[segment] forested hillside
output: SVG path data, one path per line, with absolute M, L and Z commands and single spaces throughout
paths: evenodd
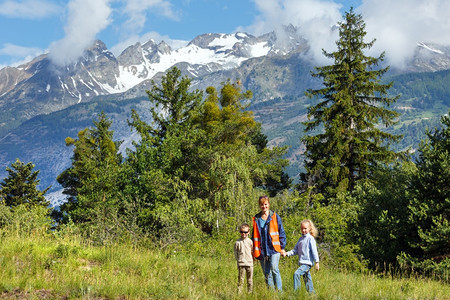
M 398 151 L 408 149 L 416 151 L 421 143 L 426 137 L 426 130 L 440 127 L 440 119 L 450 106 L 449 100 L 450 96 L 450 69 L 446 71 L 406 74 L 384 77 L 385 82 L 393 81 L 393 87 L 388 91 L 392 95 L 401 95 L 392 108 L 400 114 L 395 125 L 387 128 L 386 131 L 396 135 L 400 134 L 404 137 L 396 143 L 392 144 L 392 148 Z M 291 164 L 287 167 L 287 172 L 291 177 L 296 178 L 303 168 L 303 161 L 301 139 L 304 135 L 304 127 L 301 123 L 307 120 L 307 108 L 314 102 L 306 97 L 289 97 L 277 98 L 264 102 L 251 105 L 249 109 L 255 112 L 256 119 L 263 124 L 263 132 L 267 135 L 271 145 L 284 145 L 289 146 L 287 156 Z

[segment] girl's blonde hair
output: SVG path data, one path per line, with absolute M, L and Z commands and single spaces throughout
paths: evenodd
M 301 221 L 301 224 L 307 223 L 309 224 L 310 232 L 309 232 L 313 237 L 317 237 L 318 233 L 318 231 L 314 224 L 311 220 L 308 219 L 306 220 Z

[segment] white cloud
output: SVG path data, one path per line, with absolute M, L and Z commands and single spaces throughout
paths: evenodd
M 154 16 L 161 16 L 175 21 L 179 20 L 178 12 L 175 11 L 170 1 L 166 0 L 122 0 L 120 4 L 124 6 L 116 9 L 121 15 L 126 16 L 126 21 L 118 26 L 117 27 L 121 37 L 120 42 L 110 48 L 111 52 L 116 56 L 120 55 L 120 53 L 128 47 L 138 42 L 143 44 L 150 40 L 153 40 L 157 43 L 164 41 L 172 47 L 172 49 L 176 49 L 187 44 L 187 41 L 176 40 L 172 40 L 169 36 L 160 34 L 154 31 L 143 33 L 142 32 L 145 27 L 145 24 L 150 14 Z
M 40 55 L 45 53 L 45 51 L 41 49 L 37 48 L 29 47 L 25 47 L 7 43 L 0 50 L 0 55 L 10 56 L 10 62 L 8 66 L 16 67 L 20 65 L 30 61 L 36 57 Z M 0 65 L 0 69 L 6 67 L 6 65 Z
M 152 9 L 152 13 L 163 16 L 170 19 L 177 21 L 178 17 L 176 13 L 173 9 L 171 2 L 166 0 L 125 0 L 126 4 L 124 9 L 124 13 L 128 16 L 128 20 L 125 24 L 126 29 L 134 33 L 140 32 L 144 26 L 147 18 L 147 12 Z
M 63 66 L 72 62 L 82 55 L 83 51 L 93 43 L 98 33 L 108 26 L 111 21 L 110 17 L 111 11 L 109 4 L 110 0 L 71 0 L 68 5 L 68 20 L 65 29 L 65 37 L 62 39 L 53 43 L 50 47 L 50 57 L 52 61 L 58 65 Z
M 43 53 L 43 50 L 38 48 L 33 48 L 25 47 L 8 43 L 7 42 L 0 50 L 0 55 L 7 55 L 13 57 L 21 57 L 30 55 L 34 55 L 37 53 Z
M 49 1 L 43 0 L 25 0 L 23 1 L 4 1 L 0 3 L 0 15 L 12 18 L 31 19 L 41 19 L 46 17 L 50 15 L 53 15 L 61 11 L 61 8 L 57 5 Z
M 362 4 L 357 8 L 354 4 L 355 13 L 361 13 L 366 24 L 367 41 L 377 38 L 374 46 L 368 54 L 377 56 L 385 50 L 387 63 L 400 68 L 413 55 L 418 42 L 430 42 L 445 45 L 450 45 L 450 0 L 362 0 Z M 292 24 L 300 29 L 300 33 L 309 41 L 313 58 L 320 64 L 329 62 L 322 54 L 322 48 L 328 52 L 335 51 L 335 42 L 338 38 L 338 31 L 330 29 L 342 20 L 341 3 L 345 1 L 331 0 L 253 0 L 260 14 L 251 26 L 239 29 L 255 34 L 261 34 L 274 30 L 278 30 L 277 26 Z
M 450 45 L 450 1 L 446 0 L 398 0 L 394 1 L 386 0 L 364 0 L 360 8 L 361 12 L 366 23 L 367 37 L 376 39 L 373 50 L 379 53 L 386 50 L 386 58 L 388 63 L 397 67 L 401 67 L 414 53 L 415 48 L 418 42 L 429 42 L 444 45 Z
M 325 62 L 326 58 L 322 55 L 322 49 L 329 51 L 335 48 L 335 42 L 338 37 L 336 32 L 331 29 L 341 19 L 342 14 L 339 10 L 342 5 L 329 0 L 253 0 L 257 8 L 261 14 L 257 17 L 252 25 L 242 29 L 257 35 L 274 30 L 282 34 L 281 26 L 291 24 L 299 28 L 300 34 L 309 41 L 311 48 L 311 54 L 316 61 L 321 62 Z

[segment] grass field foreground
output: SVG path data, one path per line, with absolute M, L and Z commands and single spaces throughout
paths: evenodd
M 293 291 L 292 275 L 296 268 L 296 257 L 282 259 L 280 265 L 283 281 L 284 293 L 269 291 L 265 286 L 260 266 L 255 262 L 254 275 L 254 292 L 250 294 L 238 294 L 236 288 L 237 270 L 232 251 L 233 243 L 224 241 L 222 245 L 205 242 L 192 245 L 178 245 L 162 249 L 128 245 L 116 245 L 97 247 L 83 243 L 78 238 L 34 237 L 14 237 L 2 235 L 0 246 L 0 298 L 21 299 L 189 299 L 362 299 L 450 299 L 450 286 L 440 282 L 417 278 L 400 279 L 341 272 L 329 269 L 322 263 L 320 271 L 313 271 L 313 280 L 316 291 L 314 296 L 307 295 L 303 285 L 299 294 Z

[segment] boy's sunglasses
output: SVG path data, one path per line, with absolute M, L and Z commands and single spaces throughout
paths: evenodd
M 245 233 L 245 234 L 249 232 L 247 231 L 240 231 L 240 233 Z

